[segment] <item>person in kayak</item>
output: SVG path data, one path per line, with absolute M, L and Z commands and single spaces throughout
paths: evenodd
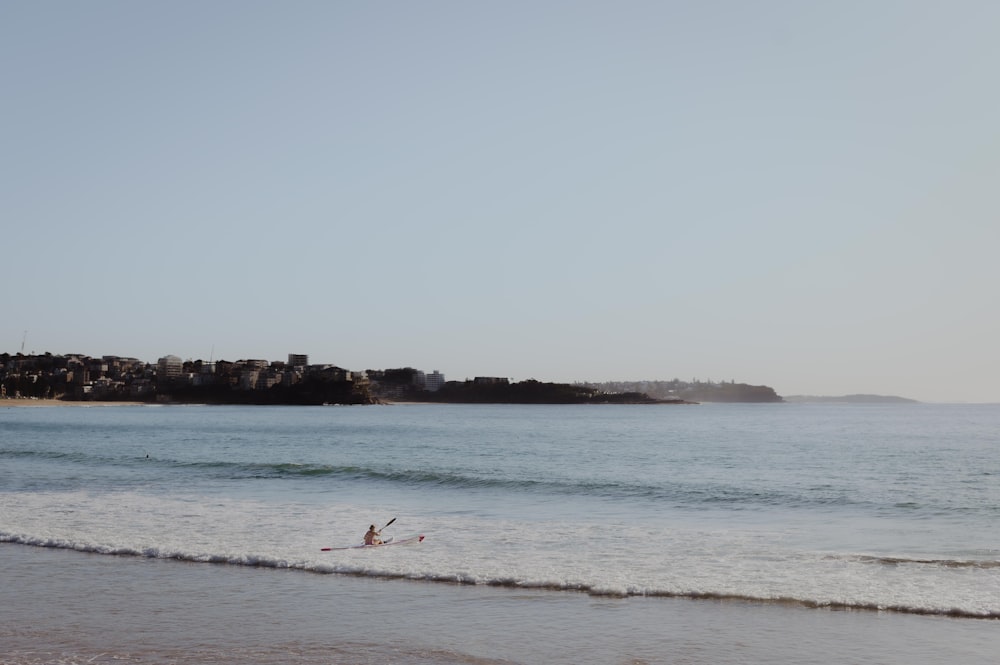
M 376 530 L 375 526 L 373 523 L 369 528 L 368 532 L 364 535 L 364 545 L 379 545 L 383 543 L 380 537 L 380 532 Z

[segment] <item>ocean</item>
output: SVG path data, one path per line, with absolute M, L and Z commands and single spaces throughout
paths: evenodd
M 42 663 L 630 663 L 988 663 L 1000 650 L 1000 405 L 729 404 L 616 406 L 398 405 L 355 407 L 139 406 L 0 408 L 0 663 L 15 665 Z M 358 544 L 370 524 L 383 527 L 385 537 L 425 536 L 423 543 L 391 547 L 321 551 Z

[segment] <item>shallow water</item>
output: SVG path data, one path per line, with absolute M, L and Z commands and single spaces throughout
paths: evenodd
M 629 664 L 650 663 L 883 663 L 887 664 L 994 663 L 1000 644 L 996 622 L 854 611 L 810 610 L 777 604 L 679 599 L 597 598 L 575 593 L 439 584 L 130 557 L 115 557 L 0 543 L 0 564 L 4 572 L 4 602 L 0 607 L 0 661 L 8 665 L 44 663 L 152 663 L 396 663 L 404 665 L 479 663 Z

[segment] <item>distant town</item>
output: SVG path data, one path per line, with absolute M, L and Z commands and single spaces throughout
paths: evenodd
M 311 364 L 307 354 L 289 354 L 284 361 L 252 360 L 184 360 L 174 355 L 165 355 L 152 364 L 135 358 L 107 355 L 98 358 L 80 354 L 4 354 L 0 354 L 0 399 L 50 399 L 66 401 L 233 404 L 373 404 L 403 402 L 580 404 L 689 404 L 701 402 L 782 402 L 771 387 L 728 382 L 674 380 L 560 384 L 530 380 L 512 383 L 507 377 L 480 376 L 449 382 L 438 370 L 427 372 L 409 367 L 377 370 L 352 371 L 330 364 Z

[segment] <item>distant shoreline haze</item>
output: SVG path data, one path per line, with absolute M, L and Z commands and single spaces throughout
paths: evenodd
M 916 404 L 921 402 L 916 400 L 902 397 L 870 394 L 852 394 L 841 396 L 826 396 L 800 395 L 784 396 L 784 401 L 796 403 L 842 403 L 865 404 Z

